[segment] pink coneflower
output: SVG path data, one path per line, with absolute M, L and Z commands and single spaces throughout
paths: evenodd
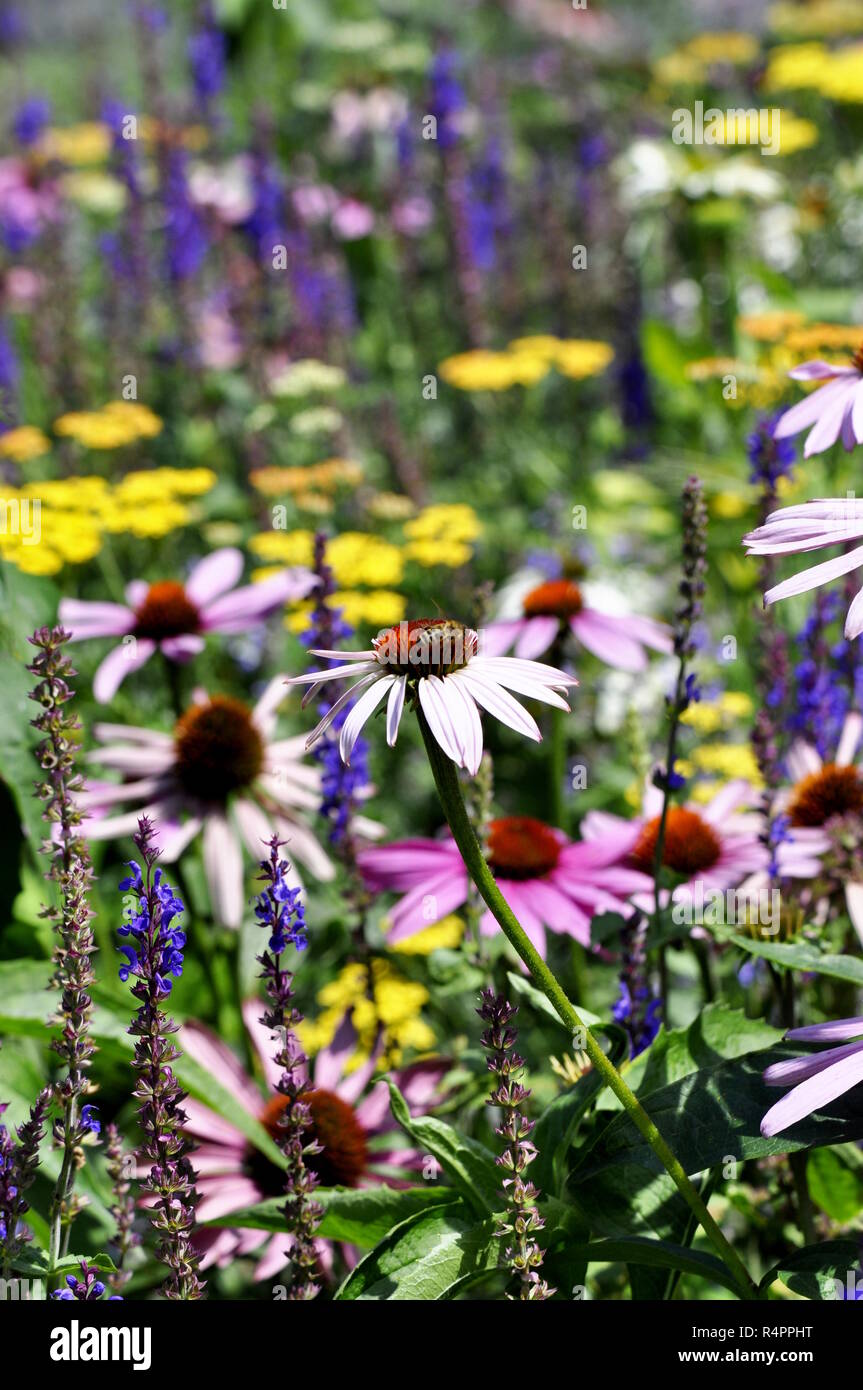
M 777 555 L 803 553 L 838 545 L 843 546 L 863 538 L 863 502 L 848 498 L 810 500 L 805 503 L 780 509 L 768 516 L 764 524 L 744 537 L 747 553 L 753 555 Z M 774 586 L 763 595 L 767 604 L 814 589 L 863 565 L 863 545 L 813 566 Z M 849 640 L 863 633 L 863 589 L 850 604 L 845 625 L 845 635 Z
M 827 383 L 782 414 L 774 429 L 774 438 L 791 437 L 812 425 L 804 447 L 804 457 L 822 452 L 832 446 L 840 436 L 847 452 L 863 439 L 863 390 L 858 389 L 863 381 L 863 348 L 856 353 L 849 367 L 839 367 L 820 360 L 809 361 L 791 370 L 788 376 L 799 381 L 823 381 Z
M 303 736 L 272 742 L 278 706 L 284 697 L 284 676 L 273 679 L 253 709 L 232 697 L 201 695 L 177 721 L 173 734 L 132 726 L 105 724 L 95 726 L 95 736 L 106 745 L 90 753 L 89 759 L 134 779 L 110 788 L 105 784 L 79 795 L 79 804 L 88 810 L 105 810 L 109 804 L 129 803 L 137 808 L 114 817 L 98 817 L 84 821 L 83 830 L 89 840 L 112 839 L 132 834 L 142 813 L 155 821 L 163 861 L 171 863 L 202 830 L 204 863 L 214 915 L 223 924 L 238 928 L 243 913 L 243 844 L 255 863 L 260 863 L 262 845 L 276 833 L 290 845 L 290 853 L 318 879 L 331 880 L 335 869 L 300 813 L 318 809 L 319 771 L 303 764 Z
M 622 670 L 637 672 L 645 670 L 648 663 L 646 647 L 665 653 L 671 652 L 673 645 L 671 631 L 663 624 L 647 617 L 614 615 L 599 611 L 586 603 L 580 586 L 568 577 L 545 580 L 522 597 L 522 616 L 509 620 L 504 619 L 490 623 L 483 631 L 482 651 L 487 656 L 499 656 L 515 645 L 516 658 L 532 659 L 546 653 L 564 632 L 570 631 L 584 647 L 604 662 Z
M 539 953 L 545 955 L 546 929 L 569 935 L 589 946 L 591 918 L 599 911 L 625 911 L 629 894 L 650 889 L 651 881 L 647 874 L 622 865 L 615 841 L 572 842 L 562 832 L 531 817 L 505 817 L 491 822 L 488 843 L 488 862 L 501 891 Z M 389 891 L 404 895 L 390 913 L 390 942 L 399 942 L 463 906 L 468 897 L 468 873 L 454 841 L 448 837 L 440 840 L 418 838 L 363 851 L 357 858 L 365 880 L 374 891 Z M 499 928 L 495 917 L 486 909 L 479 923 L 484 935 L 494 935 Z
M 355 1187 L 401 1181 L 404 1168 L 418 1167 L 422 1157 L 405 1148 L 403 1137 L 393 1131 L 386 1082 L 370 1083 L 379 1063 L 376 1055 L 348 1074 L 344 1070 L 358 1039 L 347 1015 L 329 1046 L 317 1054 L 310 1074 L 315 1088 L 305 1095 L 312 1112 L 313 1126 L 306 1141 L 317 1140 L 324 1150 L 305 1159 L 324 1187 L 339 1186 Z M 196 1214 L 200 1223 L 284 1194 L 284 1171 L 251 1144 L 242 1132 L 200 1102 L 186 1100 L 187 1130 L 200 1140 L 194 1159 L 201 1199 Z M 273 1092 L 281 1073 L 273 1060 L 273 1044 L 269 1030 L 259 1022 L 262 1005 L 253 999 L 244 1006 L 244 1018 L 268 1087 L 269 1098 L 243 1070 L 233 1051 L 199 1023 L 186 1024 L 179 1035 L 178 1046 L 198 1061 L 275 1139 L 286 1098 Z M 258 1252 L 259 1259 L 254 1278 L 267 1280 L 288 1262 L 289 1237 L 256 1229 L 198 1228 L 198 1242 L 203 1251 L 201 1269 L 213 1264 L 226 1265 L 238 1256 Z M 423 1114 L 435 1101 L 437 1090 L 449 1064 L 437 1059 L 415 1063 L 392 1075 L 414 1114 Z M 382 1146 L 372 1141 L 390 1133 L 393 1139 Z M 326 1247 L 320 1251 L 326 1267 Z
M 771 1086 L 794 1086 L 792 1090 L 767 1112 L 761 1123 L 761 1134 L 772 1137 L 829 1104 L 863 1081 L 863 1018 L 855 1017 L 794 1029 L 786 1033 L 787 1040 L 807 1042 L 840 1042 L 844 1044 L 821 1053 L 780 1062 L 768 1067 L 764 1073 L 764 1081 Z
M 525 660 L 477 655 L 478 637 L 475 631 L 449 619 L 419 619 L 390 628 L 374 639 L 372 649 L 354 652 L 313 650 L 311 655 L 347 663 L 292 678 L 287 684 L 310 684 L 302 704 L 314 700 L 326 681 L 358 677 L 354 684 L 338 698 L 308 738 L 306 746 L 312 747 L 343 707 L 356 700 L 340 731 L 340 754 L 346 764 L 364 725 L 387 696 L 386 735 L 389 746 L 395 745 L 406 696 L 419 705 L 437 743 L 456 764 L 475 774 L 482 758 L 483 738 L 479 709 L 485 709 L 510 728 L 538 742 L 542 739 L 534 718 L 509 694 L 511 690 L 568 712 L 570 708 L 560 693 L 577 683 L 576 679 L 550 666 Z
M 158 648 L 171 661 L 187 662 L 204 648 L 203 634 L 208 632 L 241 633 L 278 610 L 286 601 L 304 597 L 314 585 L 314 575 L 300 567 L 287 569 L 258 584 L 235 588 L 243 569 L 243 555 L 235 548 L 223 548 L 208 555 L 194 566 L 185 584 L 165 580 L 151 584 L 136 579 L 126 589 L 128 605 L 63 599 L 59 606 L 59 620 L 76 641 L 97 637 L 132 637 L 136 639 L 113 649 L 99 666 L 94 681 L 94 695 L 101 704 L 110 701 L 126 675 L 142 666 Z
M 741 778 L 725 784 L 706 804 L 671 805 L 667 813 L 662 865 L 683 878 L 671 896 L 676 903 L 689 900 L 696 885 L 705 894 L 738 888 L 745 880 L 767 868 L 770 854 L 762 840 L 763 816 L 740 808 L 753 805 L 759 796 L 753 787 Z M 628 820 L 606 812 L 590 811 L 580 826 L 583 839 L 614 843 L 620 859 L 645 873 L 652 873 L 659 832 L 663 795 L 652 783 L 645 791 L 642 816 Z M 791 839 L 778 846 L 781 875 L 810 877 L 819 867 L 808 845 Z M 645 897 L 638 896 L 632 900 L 646 911 L 653 910 L 653 890 Z
M 813 745 L 804 740 L 797 740 L 787 755 L 786 764 L 794 785 L 779 795 L 778 808 L 788 816 L 792 834 L 815 854 L 822 853 L 835 846 L 829 834 L 831 826 L 848 828 L 854 821 L 859 829 L 863 824 L 863 771 L 854 762 L 863 736 L 863 716 L 853 711 L 845 717 L 833 761 L 825 762 Z M 842 884 L 849 917 L 859 937 L 863 942 L 863 882 L 847 877 Z

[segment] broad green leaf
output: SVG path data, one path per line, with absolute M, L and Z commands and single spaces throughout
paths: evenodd
M 565 1092 L 555 1098 L 542 1114 L 537 1122 L 533 1137 L 538 1153 L 531 1170 L 531 1178 L 544 1194 L 560 1194 L 566 1181 L 567 1158 L 581 1119 L 602 1089 L 602 1080 L 596 1071 L 590 1070 Z
M 481 1217 L 497 1211 L 502 1207 L 501 1188 L 502 1176 L 491 1152 L 475 1141 L 458 1133 L 453 1127 L 434 1117 L 411 1117 L 407 1104 L 395 1085 L 389 1080 L 392 1113 L 396 1121 L 424 1154 L 429 1154 L 439 1162 L 445 1174 Z
M 845 1145 L 817 1150 L 808 1155 L 806 1172 L 808 1188 L 813 1201 L 835 1221 L 846 1224 L 853 1220 L 863 1208 L 863 1156 L 857 1146 Z
M 715 1256 L 707 1252 L 697 1251 L 665 1241 L 633 1236 L 624 1238 L 604 1240 L 570 1248 L 570 1253 L 586 1262 L 619 1262 L 646 1266 L 664 1270 L 686 1272 L 713 1281 L 739 1295 L 740 1290 L 723 1263 Z
M 315 1233 L 325 1238 L 350 1242 L 365 1248 L 371 1248 L 386 1236 L 393 1227 L 412 1216 L 435 1207 L 452 1204 L 454 1200 L 453 1190 L 430 1186 L 426 1188 L 397 1189 L 382 1187 L 356 1189 L 342 1188 L 316 1188 L 313 1198 L 324 1206 L 324 1215 Z M 214 1219 L 202 1224 L 238 1228 L 254 1228 L 277 1232 L 285 1230 L 284 1197 L 277 1197 Z
M 508 971 L 507 978 L 513 992 L 528 1001 L 537 1012 L 544 1015 L 569 1034 L 570 1030 L 557 1013 L 547 996 L 526 977 L 515 971 Z M 574 1005 L 575 1010 L 586 1026 L 590 1027 L 601 1023 L 600 1017 L 580 1005 Z
M 39 709 L 28 697 L 36 681 L 26 668 L 37 652 L 26 639 L 36 628 L 55 621 L 59 596 L 56 587 L 46 578 L 25 575 L 9 562 L 0 561 L 0 686 L 3 692 L 3 738 L 0 747 L 0 777 L 9 787 L 34 849 L 39 847 L 45 828 L 41 815 L 41 806 L 33 795 L 33 785 L 39 770 L 32 753 L 40 737 L 30 723 Z
M 712 1066 L 723 1060 L 730 1060 L 768 1047 L 781 1041 L 782 1032 L 762 1020 L 747 1018 L 743 1012 L 720 1004 L 708 1004 L 688 1027 L 669 1031 L 662 1027 L 649 1052 L 645 1072 L 637 1093 L 641 1098 L 702 1068 Z
M 821 953 L 814 945 L 806 941 L 788 942 L 771 942 L 755 940 L 742 935 L 734 934 L 729 939 L 735 945 L 748 953 L 790 969 L 816 973 L 851 982 L 863 986 L 863 960 L 852 956 Z
M 47 1255 L 42 1251 L 27 1247 L 12 1261 L 12 1268 L 31 1277 L 52 1278 L 79 1273 L 81 1261 L 105 1274 L 117 1272 L 112 1258 L 106 1254 L 84 1255 L 70 1254 L 61 1258 L 51 1271 Z
M 783 1258 L 762 1279 L 760 1289 L 766 1292 L 778 1278 L 794 1292 L 813 1301 L 834 1301 L 854 1298 L 858 1285 L 863 1293 L 863 1272 L 861 1268 L 860 1243 L 855 1239 L 843 1238 L 805 1247 Z
M 490 1219 L 477 1225 L 474 1213 L 464 1202 L 454 1201 L 451 1205 L 413 1216 L 400 1224 L 355 1267 L 335 1296 L 338 1300 L 435 1301 L 452 1299 L 460 1290 L 498 1267 L 501 1241 L 494 1234 L 495 1222 Z

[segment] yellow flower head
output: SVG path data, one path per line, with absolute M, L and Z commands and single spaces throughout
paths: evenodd
M 50 451 L 50 441 L 40 429 L 32 426 L 20 426 L 0 435 L 0 456 L 22 463 L 44 455 Z
M 109 127 L 102 122 L 84 122 L 67 127 L 51 127 L 45 130 L 40 140 L 38 148 L 40 154 L 47 159 L 55 159 L 70 165 L 89 165 L 105 162 L 110 152 L 112 139 Z
M 548 360 L 541 354 L 522 352 L 495 352 L 484 350 L 476 350 L 450 357 L 439 364 L 438 370 L 445 381 L 460 390 L 471 391 L 505 391 L 516 385 L 528 386 L 534 384 L 547 374 L 549 367 Z
M 331 1043 L 346 1012 L 352 1011 L 352 1023 L 358 1035 L 358 1048 L 347 1068 L 353 1070 L 369 1057 L 382 1028 L 385 1055 L 390 1065 L 399 1065 L 404 1048 L 426 1051 L 435 1043 L 434 1033 L 421 1017 L 420 1011 L 429 998 L 428 992 L 422 984 L 405 979 L 388 960 L 377 958 L 372 961 L 370 986 L 368 968 L 362 963 L 349 963 L 316 996 L 325 1009 L 315 1020 L 307 1020 L 298 1027 L 298 1034 L 304 1047 L 311 1055 Z

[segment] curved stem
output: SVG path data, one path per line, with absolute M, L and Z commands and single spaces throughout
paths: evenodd
M 612 1090 L 635 1125 L 671 1177 L 682 1197 L 735 1279 L 744 1298 L 757 1298 L 757 1290 L 741 1260 L 709 1212 L 688 1175 L 639 1101 L 578 1015 L 558 981 L 530 941 L 499 889 L 484 858 L 468 817 L 454 764 L 438 745 L 420 709 L 417 714 L 438 792 L 449 826 L 470 876 L 507 937 L 566 1026 L 579 1036 L 579 1044 L 604 1082 Z

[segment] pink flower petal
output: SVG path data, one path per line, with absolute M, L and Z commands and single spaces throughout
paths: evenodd
M 127 675 L 141 668 L 155 651 L 156 643 L 147 639 L 135 639 L 113 649 L 103 660 L 98 668 L 93 681 L 93 694 L 98 703 L 106 704 L 110 702 L 120 685 Z
M 218 596 L 233 588 L 239 582 L 243 569 L 243 556 L 241 551 L 231 546 L 217 550 L 205 557 L 194 566 L 185 585 L 185 591 L 188 598 L 199 608 L 209 603 Z

